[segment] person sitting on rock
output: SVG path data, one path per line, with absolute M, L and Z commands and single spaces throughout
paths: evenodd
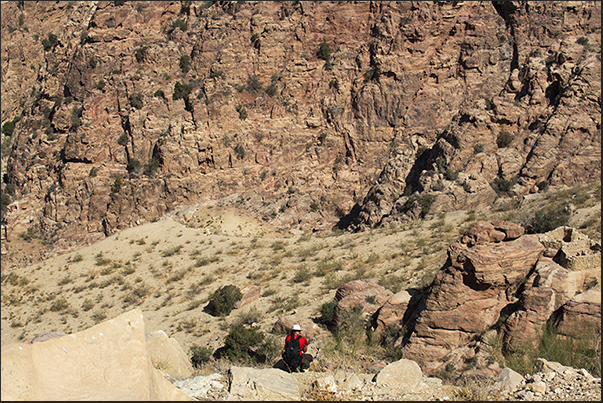
M 313 359 L 310 354 L 306 354 L 308 343 L 307 339 L 301 335 L 301 326 L 298 324 L 293 324 L 290 334 L 287 335 L 285 341 L 285 346 L 282 354 L 283 360 L 290 372 L 302 372 L 309 368 L 310 363 Z

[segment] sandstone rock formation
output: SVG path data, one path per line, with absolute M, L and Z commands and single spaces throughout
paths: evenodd
M 300 389 L 293 375 L 284 371 L 275 368 L 261 369 L 231 366 L 229 371 L 230 379 L 229 400 L 300 400 Z
M 491 204 L 498 196 L 491 184 L 502 179 L 512 185 L 511 195 L 525 195 L 543 180 L 552 186 L 569 185 L 600 176 L 600 2 L 197 2 L 160 2 L 2 2 L 1 125 L 9 124 L 3 138 L 2 193 L 10 198 L 3 235 L 9 241 L 28 231 L 60 251 L 157 218 L 179 206 L 215 200 L 247 210 L 277 227 L 299 232 L 330 229 L 335 223 L 357 230 L 453 209 L 469 209 Z
M 537 344 L 546 324 L 552 324 L 560 334 L 573 337 L 588 330 L 594 335 L 601 324 L 601 268 L 600 241 L 594 241 L 572 227 L 561 227 L 544 234 L 525 234 L 525 229 L 518 224 L 504 221 L 477 221 L 455 242 L 448 247 L 448 259 L 425 291 L 410 289 L 395 294 L 379 285 L 376 279 L 355 280 L 342 285 L 337 289 L 334 299 L 337 324 L 342 325 L 350 318 L 345 314 L 359 308 L 370 324 L 386 341 L 399 347 L 404 358 L 416 361 L 428 375 L 449 363 L 461 365 L 466 361 L 479 360 L 479 346 L 485 334 L 501 336 L 505 349 L 527 343 Z M 488 368 L 491 373 L 501 369 L 495 365 Z
M 1 382 L 2 400 L 189 400 L 187 396 L 175 387 L 154 367 L 148 352 L 145 338 L 142 314 L 137 310 L 133 310 L 117 317 L 77 333 L 30 344 L 18 343 L 2 347 L 1 372 Z
M 149 358 L 154 367 L 177 379 L 190 377 L 194 371 L 190 360 L 180 345 L 175 339 L 171 338 L 162 330 L 157 330 L 146 335 L 146 342 Z
M 416 323 L 408 340 L 401 340 L 403 357 L 417 361 L 428 374 L 448 360 L 463 356 L 468 359 L 476 356 L 467 346 L 480 340 L 482 335 L 491 330 L 498 332 L 507 346 L 528 342 L 536 343 L 548 321 L 554 324 L 560 333 L 573 336 L 578 332 L 585 332 L 588 326 L 600 327 L 601 319 L 600 296 L 600 242 L 590 241 L 574 229 L 566 227 L 540 235 L 524 234 L 517 224 L 505 222 L 478 222 L 448 248 L 448 260 L 435 277 L 413 314 L 417 316 Z M 569 270 L 555 261 L 566 263 L 579 256 L 591 264 L 573 265 L 584 269 L 579 272 Z M 410 313 L 406 312 L 393 324 L 403 328 Z M 544 256 L 545 249 L 549 251 L 555 258 Z M 562 250 L 573 251 L 569 259 Z

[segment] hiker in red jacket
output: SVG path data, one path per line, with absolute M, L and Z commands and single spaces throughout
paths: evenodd
M 307 352 L 308 343 L 307 339 L 301 335 L 301 328 L 299 324 L 294 324 L 289 335 L 288 334 L 285 340 L 285 346 L 282 355 L 284 361 L 290 372 L 302 372 L 309 367 L 309 365 L 312 360 L 312 356 L 309 354 L 303 354 Z

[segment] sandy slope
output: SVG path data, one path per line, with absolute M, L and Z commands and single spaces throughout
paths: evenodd
M 144 311 L 146 331 L 162 330 L 178 340 L 187 353 L 192 345 L 220 348 L 232 322 L 240 320 L 256 323 L 270 337 L 280 341 L 281 336 L 270 334 L 274 322 L 284 315 L 293 314 L 306 318 L 318 318 L 320 305 L 333 299 L 335 290 L 344 281 L 356 278 L 376 278 L 393 291 L 425 284 L 445 262 L 447 246 L 456 240 L 475 220 L 504 218 L 504 214 L 452 212 L 408 225 L 404 228 L 374 230 L 356 234 L 344 233 L 297 236 L 282 234 L 264 223 L 236 210 L 205 206 L 187 215 L 188 226 L 170 218 L 128 229 L 81 249 L 15 270 L 3 271 L 1 334 L 1 345 L 33 337 L 43 331 L 77 332 L 136 307 Z M 261 286 L 261 298 L 235 311 L 225 318 L 214 317 L 203 311 L 211 292 L 229 283 L 242 288 L 252 283 Z M 600 202 L 576 211 L 575 219 L 597 221 L 600 235 Z

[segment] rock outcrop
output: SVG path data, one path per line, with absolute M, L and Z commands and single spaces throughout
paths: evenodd
M 117 317 L 80 332 L 29 344 L 19 343 L 3 346 L 1 354 L 1 388 L 2 400 L 64 400 L 190 400 L 187 396 L 169 382 L 159 370 L 154 367 L 148 352 L 145 338 L 143 317 L 140 311 L 132 310 Z
M 383 330 L 385 325 L 399 328 L 410 327 L 411 333 L 403 335 L 396 343 L 400 345 L 403 357 L 417 361 L 429 375 L 450 360 L 467 360 L 475 358 L 475 351 L 466 346 L 480 341 L 483 335 L 493 330 L 502 338 L 506 348 L 524 343 L 537 343 L 547 323 L 553 324 L 559 333 L 574 337 L 592 327 L 593 334 L 601 326 L 600 287 L 600 242 L 591 240 L 573 228 L 562 227 L 541 235 L 526 234 L 519 225 L 508 222 L 477 222 L 456 242 L 449 246 L 447 260 L 421 298 L 414 298 L 421 303 L 406 306 L 406 311 L 396 313 L 393 320 L 386 313 L 393 308 L 389 301 L 379 309 L 374 327 Z M 404 293 L 400 295 L 403 307 L 411 297 Z
M 334 224 L 356 230 L 415 218 L 438 212 L 491 205 L 498 196 L 491 184 L 507 180 L 514 198 L 537 190 L 536 184 L 546 180 L 550 186 L 570 185 L 600 177 L 600 2 L 548 2 L 535 4 L 515 2 L 191 2 L 2 2 L 2 191 L 10 200 L 5 217 L 3 252 L 23 232 L 48 242 L 37 253 L 48 256 L 158 218 L 180 206 L 214 200 L 252 212 L 258 218 L 297 233 L 330 230 Z
M 478 221 L 447 248 L 447 261 L 424 290 L 412 289 L 403 290 L 395 294 L 380 285 L 376 279 L 362 279 L 350 281 L 338 287 L 333 298 L 334 308 L 334 324 L 341 329 L 360 317 L 378 333 L 382 343 L 391 344 L 400 351 L 403 358 L 417 362 L 428 376 L 450 365 L 461 372 L 467 363 L 471 363 L 492 376 L 502 369 L 484 354 L 493 338 L 500 338 L 504 351 L 531 345 L 535 348 L 549 325 L 558 333 L 568 337 L 591 337 L 595 341 L 601 324 L 601 241 L 595 241 L 571 227 L 561 227 L 543 234 L 527 234 L 521 225 L 506 221 Z M 297 320 L 292 318 L 278 321 L 274 329 L 285 329 Z

